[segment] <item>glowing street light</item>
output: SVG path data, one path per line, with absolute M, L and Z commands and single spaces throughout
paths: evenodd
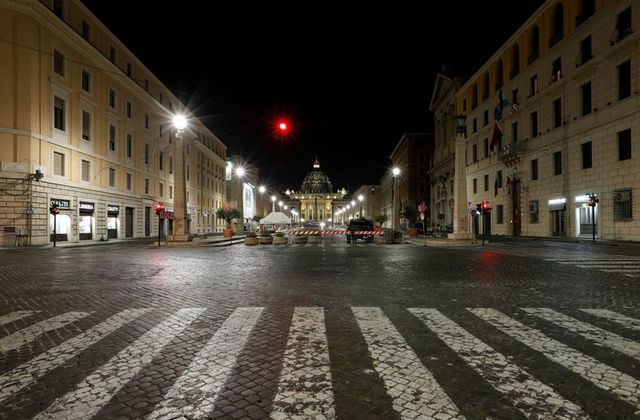
M 392 172 L 393 176 L 392 199 L 392 229 L 396 229 L 396 196 L 395 192 L 396 188 L 396 181 L 397 177 L 401 174 L 400 168 L 396 167 L 393 167 Z
M 187 125 L 187 119 L 182 115 L 176 114 L 172 119 L 173 126 L 178 130 L 181 131 L 185 129 Z
M 266 187 L 262 185 L 258 187 L 258 189 L 261 194 L 265 193 L 266 191 Z
M 275 203 L 277 199 L 278 198 L 274 195 L 271 196 L 272 206 L 272 212 L 275 212 Z
M 175 155 L 176 163 L 174 179 L 175 183 L 175 189 L 173 210 L 174 214 L 174 229 L 173 241 L 187 241 L 189 232 L 187 226 L 187 206 L 186 171 L 183 133 L 187 127 L 188 123 L 186 117 L 180 114 L 177 114 L 172 117 L 172 124 L 176 131 L 175 137 L 176 139 Z
M 357 198 L 360 203 L 360 217 L 363 217 L 362 209 L 362 205 L 364 198 L 365 197 L 361 194 L 359 194 Z
M 239 166 L 238 166 L 235 171 L 236 175 L 240 178 L 242 178 L 245 174 L 245 169 L 243 167 Z

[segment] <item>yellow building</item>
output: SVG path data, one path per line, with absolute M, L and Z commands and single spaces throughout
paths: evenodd
M 225 145 L 199 121 L 185 107 L 79 0 L 54 0 L 32 1 L 0 0 L 0 127 L 0 232 L 6 245 L 11 245 L 14 233 L 24 234 L 27 244 L 46 244 L 52 240 L 53 219 L 48 210 L 54 203 L 60 210 L 56 225 L 57 240 L 73 241 L 156 236 L 159 224 L 153 209 L 160 201 L 168 211 L 164 232 L 173 230 L 171 211 L 183 209 L 187 233 L 205 233 L 221 229 L 224 224 L 214 219 L 214 211 L 224 201 Z M 171 123 L 172 114 L 180 112 L 187 117 L 189 125 L 178 140 Z M 177 144 L 185 145 L 177 151 Z
M 632 197 L 640 185 L 640 171 L 638 141 L 640 129 L 640 61 L 640 5 L 637 0 L 547 0 L 518 30 L 456 93 L 456 111 L 466 117 L 466 127 L 461 130 L 466 150 L 455 158 L 463 161 L 466 172 L 466 197 L 473 207 L 484 200 L 491 201 L 492 209 L 488 230 L 497 235 L 562 236 L 591 238 L 593 234 L 602 239 L 640 240 L 640 209 Z M 599 202 L 594 212 L 589 205 L 589 194 L 598 194 Z M 474 216 L 472 226 L 476 233 L 483 230 L 482 221 Z

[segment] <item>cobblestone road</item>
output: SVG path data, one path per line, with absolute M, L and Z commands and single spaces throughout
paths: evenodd
M 569 244 L 493 244 L 487 247 L 438 249 L 409 245 L 346 244 L 336 238 L 319 246 L 166 248 L 122 245 L 0 252 L 0 419 L 79 419 L 270 418 L 275 419 L 554 418 L 640 418 L 640 304 L 638 299 L 640 255 L 632 248 L 603 248 Z

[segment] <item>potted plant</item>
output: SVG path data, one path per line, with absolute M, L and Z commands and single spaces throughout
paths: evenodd
M 262 244 L 272 244 L 273 242 L 273 238 L 271 235 L 271 231 L 265 229 L 261 231 L 260 237 L 258 239 L 259 243 Z
M 417 230 L 415 226 L 415 222 L 417 221 L 418 213 L 417 208 L 413 206 L 409 205 L 401 212 L 401 217 L 407 220 L 408 224 L 407 234 L 414 237 L 417 236 Z
M 388 221 L 388 215 L 385 213 L 381 213 L 375 217 L 375 221 L 380 224 L 379 225 L 379 227 L 375 229 L 377 230 L 381 230 L 382 229 L 382 225 Z
M 232 208 L 228 203 L 225 203 L 222 208 L 219 208 L 216 212 L 216 216 L 226 221 L 226 229 L 223 231 L 224 237 L 229 237 L 233 236 L 233 231 L 231 228 L 231 221 L 242 216 L 240 211 L 236 208 Z
M 287 238 L 285 236 L 285 232 L 282 232 L 280 231 L 275 233 L 275 237 L 273 239 L 273 244 L 276 245 L 286 245 L 288 242 Z
M 245 241 L 245 245 L 251 246 L 256 245 L 258 244 L 258 240 L 257 236 L 255 232 L 249 232 L 246 234 Z

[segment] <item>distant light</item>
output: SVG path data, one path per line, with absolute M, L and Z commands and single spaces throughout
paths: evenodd
M 400 169 L 398 167 L 394 167 L 392 171 L 393 175 L 394 176 L 398 176 L 400 173 Z
M 271 201 L 274 202 L 276 201 L 277 197 L 274 195 L 271 196 Z
M 358 199 L 361 203 L 364 199 L 364 197 L 361 193 L 358 197 Z
M 355 200 L 352 200 L 351 202 L 351 206 L 355 207 L 356 203 Z
M 324 222 L 320 222 L 320 226 L 322 230 L 323 228 L 324 230 L 325 224 Z
M 260 193 L 265 193 L 266 191 L 266 187 L 264 186 L 260 186 L 258 189 Z
M 278 204 L 280 207 L 283 206 L 284 203 L 281 201 L 279 201 Z
M 239 166 L 240 167 L 237 167 L 235 172 L 238 177 L 243 177 L 245 173 L 245 169 L 244 168 Z
M 185 117 L 181 115 L 175 115 L 172 120 L 173 124 L 174 127 L 179 130 L 183 130 L 187 125 L 187 121 Z
M 279 127 L 281 131 L 286 131 L 287 129 L 287 124 L 283 122 L 281 122 L 280 124 L 279 122 Z

